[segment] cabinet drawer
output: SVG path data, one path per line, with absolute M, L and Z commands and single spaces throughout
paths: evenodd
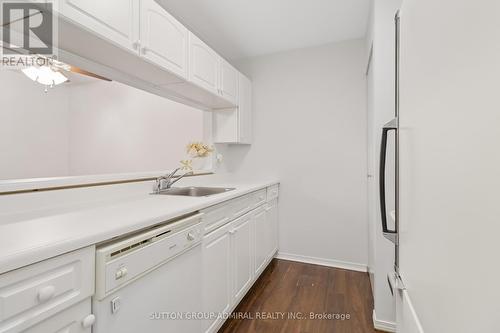
M 279 187 L 278 183 L 267 188 L 267 200 L 268 202 L 271 201 L 279 196 Z
M 236 218 L 250 211 L 253 207 L 253 201 L 254 199 L 251 193 L 250 195 L 246 195 L 236 199 L 231 203 L 233 213 L 231 219 L 231 220 Z
M 0 332 L 21 330 L 54 314 L 59 311 L 72 305 L 92 295 L 94 291 L 94 273 L 95 251 L 94 247 L 88 247 L 16 270 L 0 275 Z
M 90 297 L 85 300 L 64 310 L 49 318 L 31 327 L 22 333 L 86 333 L 90 333 L 92 329 L 92 324 L 93 320 L 88 321 L 92 315 L 91 312 L 91 300 Z
M 247 213 L 258 206 L 263 205 L 266 201 L 266 189 L 262 189 L 231 200 L 214 206 L 201 211 L 203 213 L 204 229 L 205 234 L 209 233 L 237 218 Z
M 266 201 L 266 189 L 263 189 L 256 192 L 252 193 L 252 205 L 253 203 L 252 209 L 257 207 L 265 203 Z
M 232 211 L 230 203 L 227 202 L 214 206 L 202 211 L 204 214 L 203 218 L 204 224 L 204 230 L 205 234 L 206 234 L 222 226 L 230 221 L 232 217 L 233 211 Z

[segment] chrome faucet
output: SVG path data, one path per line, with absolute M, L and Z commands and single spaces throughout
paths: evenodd
M 180 180 L 181 179 L 185 176 L 192 174 L 193 174 L 193 171 L 189 171 L 177 176 L 175 174 L 182 168 L 176 168 L 175 170 L 170 173 L 166 175 L 161 176 L 156 179 L 155 190 L 157 191 L 154 193 L 159 193 L 163 190 L 166 190 L 171 188 L 173 184 Z

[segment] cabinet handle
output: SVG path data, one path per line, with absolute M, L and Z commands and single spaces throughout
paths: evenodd
M 141 52 L 141 53 L 145 55 L 148 51 L 148 48 L 146 47 L 142 47 Z
M 229 234 L 233 235 L 236 234 L 237 230 L 231 230 L 230 229 Z
M 134 50 L 138 50 L 139 46 L 140 46 L 140 42 L 138 41 L 136 41 L 132 43 L 132 46 Z
M 88 328 L 92 326 L 95 322 L 95 315 L 91 314 L 87 315 L 82 321 L 82 327 L 84 328 Z
M 42 303 L 47 301 L 54 297 L 55 293 L 55 287 L 51 285 L 50 285 L 40 289 L 38 292 L 38 298 L 39 302 L 43 302 Z

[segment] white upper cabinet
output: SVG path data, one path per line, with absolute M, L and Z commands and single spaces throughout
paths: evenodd
M 214 128 L 214 143 L 220 143 L 243 144 L 250 144 L 252 140 L 252 83 L 248 78 L 240 73 L 238 73 L 238 99 L 237 103 L 238 107 L 230 110 L 219 110 L 214 112 L 213 120 Z
M 165 97 L 205 110 L 215 110 L 235 108 L 242 102 L 241 94 L 245 94 L 241 87 L 240 73 L 216 52 L 179 22 L 154 0 L 59 0 L 59 12 L 62 18 L 59 22 L 60 31 L 57 47 L 70 55 L 63 55 L 61 60 L 71 63 L 71 55 L 75 55 L 105 67 L 106 76 L 113 80 L 120 81 L 122 77 L 127 77 L 126 83 Z M 238 142 L 249 140 L 244 129 L 238 132 Z M 247 117 L 248 113 L 242 113 L 240 117 Z
M 154 63 L 159 65 L 187 80 L 188 44 L 188 30 L 179 22 L 165 10 L 153 0 L 141 0 L 141 27 L 140 31 L 141 51 L 141 55 Z
M 189 34 L 189 79 L 190 81 L 215 94 L 219 95 L 219 83 L 218 83 L 220 63 L 218 54 L 214 51 L 206 44 L 191 32 Z
M 238 105 L 239 81 L 239 72 L 205 43 L 192 33 L 189 33 L 189 80 L 193 83 L 207 90 L 216 95 L 220 96 L 234 105 Z
M 239 134 L 237 143 L 246 144 L 250 144 L 252 141 L 252 82 L 245 76 L 239 73 L 239 90 L 238 115 L 238 128 Z
M 230 64 L 222 58 L 220 58 L 220 71 L 219 88 L 219 92 L 223 98 L 224 98 L 236 105 L 238 105 L 239 79 L 239 72 Z
M 61 0 L 59 3 L 59 10 L 62 15 L 74 22 L 100 35 L 113 43 L 130 50 L 137 51 L 139 47 L 139 0 Z

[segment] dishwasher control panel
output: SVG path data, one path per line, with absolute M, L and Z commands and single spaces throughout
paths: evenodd
M 137 235 L 107 245 L 96 250 L 96 298 L 100 300 L 130 282 L 155 269 L 189 249 L 200 244 L 202 236 L 201 213 L 196 215 Z

